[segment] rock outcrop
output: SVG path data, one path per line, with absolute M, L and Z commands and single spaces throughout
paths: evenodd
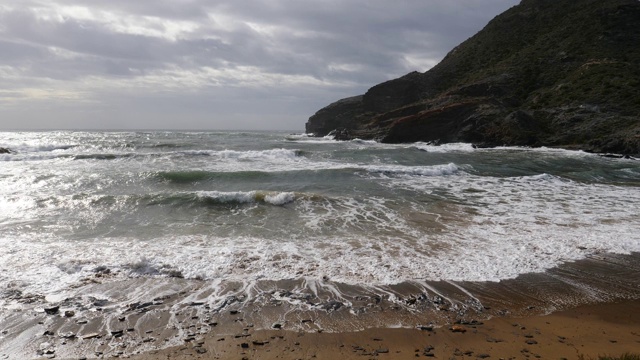
M 363 95 L 340 100 L 318 111 L 306 124 L 306 132 L 322 137 L 337 129 L 343 138 L 375 139 L 384 142 L 471 142 L 481 146 L 512 145 L 561 147 L 596 152 L 640 155 L 640 34 L 640 2 L 636 0 L 524 0 L 519 4 L 493 19 L 484 29 L 452 50 L 438 65 L 424 73 L 414 72 L 372 87 Z

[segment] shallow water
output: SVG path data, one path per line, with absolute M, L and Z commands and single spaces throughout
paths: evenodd
M 133 303 L 182 291 L 178 304 L 201 300 L 220 310 L 234 303 L 264 306 L 276 300 L 301 311 L 319 310 L 330 312 L 343 305 L 354 315 L 366 313 L 378 297 L 407 307 L 410 314 L 421 310 L 402 296 L 425 294 L 423 300 L 437 307 L 442 295 L 454 312 L 468 307 L 482 310 L 482 302 L 509 303 L 491 291 L 507 292 L 512 301 L 525 292 L 518 281 L 487 286 L 477 284 L 524 277 L 554 269 L 544 275 L 545 293 L 559 292 L 566 285 L 581 289 L 564 295 L 605 299 L 609 290 L 601 284 L 590 290 L 593 273 L 577 270 L 563 274 L 557 266 L 608 254 L 627 254 L 640 251 L 640 162 L 629 159 L 610 159 L 587 153 L 553 149 L 502 148 L 477 150 L 468 144 L 429 145 L 422 143 L 393 145 L 364 141 L 337 142 L 330 139 L 269 132 L 31 132 L 23 133 L 0 133 L 0 145 L 16 152 L 0 155 L 0 313 L 7 319 L 14 310 L 35 310 L 58 303 L 81 312 L 112 308 L 115 314 Z M 362 322 L 371 324 L 373 317 L 361 316 Z M 375 326 L 395 325 L 378 319 Z M 611 292 L 622 291 L 611 283 Z M 615 265 L 618 273 L 627 265 Z
M 24 291 L 47 295 L 59 294 L 98 267 L 106 267 L 128 277 L 179 275 L 187 278 L 241 280 L 327 277 L 345 283 L 393 284 L 409 280 L 495 281 L 545 269 L 598 252 L 627 253 L 640 250 L 640 162 L 632 160 L 609 159 L 590 154 L 562 150 L 513 148 L 473 149 L 469 144 L 451 144 L 437 147 L 424 144 L 389 145 L 366 141 L 339 142 L 282 133 L 211 133 L 149 132 L 119 133 L 49 132 L 45 133 L 1 133 L 1 144 L 17 153 L 0 156 L 0 196 L 1 288 L 18 286 Z

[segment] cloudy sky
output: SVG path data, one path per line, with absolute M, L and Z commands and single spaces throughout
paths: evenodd
M 229 0 L 21 0 L 0 2 L 0 130 L 33 129 L 273 129 L 302 130 L 308 117 L 320 108 L 343 97 L 361 94 L 377 83 L 415 71 L 425 71 L 440 61 L 449 50 L 481 29 L 493 17 L 519 2 L 514 0 Z

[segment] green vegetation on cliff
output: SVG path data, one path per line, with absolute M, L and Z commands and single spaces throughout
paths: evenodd
M 640 2 L 636 0 L 524 0 L 519 4 L 493 19 L 483 30 L 455 48 L 435 67 L 424 73 L 415 72 L 375 86 L 362 96 L 342 100 L 321 110 L 309 119 L 306 131 L 322 136 L 338 127 L 343 137 L 373 138 L 387 142 L 431 141 L 436 142 L 464 141 L 486 146 L 505 145 L 554 146 L 598 152 L 611 152 L 640 155 L 640 36 Z

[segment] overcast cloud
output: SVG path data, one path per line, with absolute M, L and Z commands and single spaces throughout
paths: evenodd
M 21 0 L 0 3 L 0 130 L 23 129 L 279 129 L 302 130 L 308 117 L 320 108 L 343 97 L 361 94 L 377 83 L 415 71 L 425 71 L 439 62 L 449 50 L 481 29 L 493 17 L 519 2 L 515 0 L 316 0 L 274 0 L 215 1 L 209 0 Z

